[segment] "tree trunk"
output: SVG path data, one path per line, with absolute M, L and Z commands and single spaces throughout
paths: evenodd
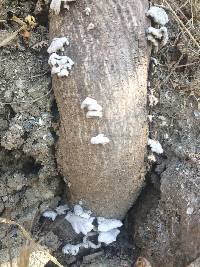
M 145 30 L 148 23 L 145 16 L 148 6 L 148 0 L 110 0 L 84 1 L 71 2 L 69 11 L 62 11 L 59 16 L 51 15 L 50 20 L 50 38 L 65 36 L 69 37 L 70 44 L 66 53 L 75 63 L 68 78 L 53 77 L 53 87 L 61 118 L 60 133 L 57 154 L 58 163 L 63 174 L 70 181 L 71 201 L 76 202 L 82 200 L 83 204 L 100 216 L 122 218 L 138 196 L 144 181 L 144 157 L 146 149 L 147 137 L 146 103 L 147 95 L 147 76 L 149 55 L 145 35 Z M 85 111 L 81 109 L 81 103 L 88 96 L 97 100 L 103 108 L 103 118 L 86 119 Z M 110 139 L 110 143 L 104 145 L 91 145 L 90 138 L 102 133 Z M 89 17 L 84 11 L 86 7 L 92 8 Z

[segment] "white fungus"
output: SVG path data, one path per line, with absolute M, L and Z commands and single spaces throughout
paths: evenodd
M 52 0 L 50 5 L 50 9 L 52 9 L 55 13 L 56 14 L 58 15 L 60 13 L 62 1 L 64 4 L 64 6 L 63 7 L 67 9 L 69 9 L 69 7 L 68 3 L 70 2 L 74 2 L 77 0 Z
M 191 215 L 194 211 L 193 207 L 188 207 L 186 213 L 189 215 Z
M 108 137 L 104 136 L 104 134 L 100 134 L 96 136 L 91 138 L 91 144 L 95 144 L 96 145 L 100 144 L 104 145 L 109 143 L 110 141 Z
M 102 106 L 98 104 L 96 100 L 89 97 L 88 97 L 82 102 L 81 107 L 81 109 L 87 108 L 88 110 L 88 112 L 86 114 L 86 118 L 91 118 L 98 117 L 102 118 Z
M 88 105 L 88 110 L 91 111 L 102 111 L 102 106 L 96 103 L 94 105 L 94 103 L 90 105 Z
M 104 243 L 108 245 L 111 244 L 111 243 L 116 241 L 116 239 L 120 232 L 121 231 L 117 229 L 113 229 L 107 232 L 100 232 L 98 238 L 98 242 Z
M 159 63 L 157 59 L 153 57 L 151 57 L 151 60 L 154 65 L 157 66 Z
M 120 232 L 117 228 L 123 225 L 120 220 L 112 219 L 106 219 L 102 217 L 97 217 L 98 228 L 93 225 L 95 217 L 91 217 L 92 211 L 83 209 L 81 205 L 79 204 L 74 206 L 74 212 L 68 212 L 65 218 L 68 222 L 70 222 L 74 230 L 77 234 L 81 233 L 84 235 L 82 243 L 76 244 L 77 245 L 67 244 L 65 245 L 62 250 L 63 253 L 72 255 L 76 256 L 79 252 L 80 248 L 84 248 L 89 249 L 89 248 L 96 249 L 100 248 L 102 243 L 108 245 L 115 241 Z M 89 240 L 89 238 L 98 235 L 98 245 Z
M 161 29 L 162 27 L 159 29 L 153 27 L 149 27 L 147 31 L 147 34 L 152 34 L 155 38 L 160 39 L 162 38 L 162 33 Z M 164 26 L 163 28 L 165 28 Z
M 148 160 L 151 162 L 156 162 L 156 157 L 152 154 L 148 156 Z
M 148 144 L 151 148 L 152 152 L 154 152 L 158 154 L 162 154 L 163 153 L 163 149 L 160 143 L 159 142 L 159 141 L 151 139 L 148 139 Z
M 49 64 L 52 68 L 51 72 L 53 76 L 53 74 L 57 74 L 59 78 L 60 77 L 67 76 L 69 75 L 69 70 L 71 70 L 71 69 L 74 64 L 74 62 L 67 56 L 61 56 L 55 53 L 53 53 L 49 58 L 48 62 Z
M 66 211 L 69 210 L 69 207 L 66 203 L 65 205 L 61 205 L 57 207 L 55 208 L 57 209 L 55 209 L 58 215 L 61 215 L 66 214 Z
M 76 205 L 74 211 L 74 213 L 70 212 L 68 212 L 65 218 L 68 222 L 70 222 L 74 230 L 77 234 L 82 233 L 85 235 L 94 229 L 94 225 L 92 224 L 95 218 L 90 216 L 90 211 L 83 211 L 83 210 L 80 205 Z
M 168 36 L 168 32 L 166 27 L 162 27 L 158 29 L 153 27 L 149 27 L 147 31 L 147 39 L 152 43 L 156 50 L 158 50 L 159 45 L 159 43 L 161 47 L 165 46 L 167 43 L 169 38 Z
M 77 255 L 82 244 L 73 245 L 69 244 L 67 244 L 62 248 L 62 252 L 65 254 L 73 255 L 73 256 Z
M 123 224 L 120 220 L 114 219 L 106 219 L 102 217 L 98 217 L 97 219 L 98 225 L 98 231 L 102 232 L 106 232 L 111 230 L 122 226 Z
M 148 118 L 149 122 L 152 122 L 154 117 L 153 115 L 148 115 Z
M 148 35 L 147 36 L 147 40 L 150 41 L 155 49 L 156 52 L 158 52 L 159 42 L 156 38 L 155 40 L 155 37 L 150 34 Z
M 89 219 L 92 213 L 90 210 L 83 210 L 83 208 L 79 205 L 75 205 L 74 208 L 74 214 L 83 218 Z
M 90 23 L 87 28 L 88 31 L 93 30 L 95 27 L 96 26 L 92 23 Z
M 94 117 L 102 118 L 103 115 L 101 111 L 88 111 L 86 114 L 86 118 L 96 118 Z
M 163 8 L 155 6 L 154 6 L 150 7 L 150 8 L 147 13 L 147 16 L 151 18 L 154 22 L 160 25 L 166 25 L 164 24 L 168 23 L 169 19 L 167 14 Z
M 97 101 L 94 99 L 89 97 L 85 97 L 87 98 L 82 102 L 81 107 L 81 109 L 87 108 L 91 105 L 93 105 L 97 104 Z
M 91 12 L 91 8 L 87 7 L 86 7 L 84 11 L 87 16 L 89 16 Z
M 60 50 L 63 50 L 64 45 L 69 45 L 69 42 L 67 38 L 65 37 L 61 37 L 59 38 L 54 38 L 51 43 L 51 44 L 47 50 L 48 53 L 51 54 L 56 52 Z
M 76 245 L 67 244 L 63 247 L 62 252 L 65 254 L 75 255 L 74 256 L 78 254 L 81 247 L 88 249 L 88 248 L 97 249 L 101 247 L 101 243 L 95 244 L 89 240 L 88 239 L 89 236 L 92 236 L 97 234 L 93 232 L 93 233 L 90 234 L 83 237 L 83 242 Z
M 44 217 L 51 219 L 53 222 L 57 216 L 57 213 L 54 211 L 46 211 L 41 215 Z
M 150 93 L 148 95 L 149 102 L 149 106 L 156 106 L 159 102 L 158 98 L 154 96 L 154 93 L 152 89 L 150 89 Z
M 56 13 L 54 14 L 59 14 L 60 13 L 61 5 L 62 0 L 52 0 L 50 5 L 50 9 L 51 9 Z

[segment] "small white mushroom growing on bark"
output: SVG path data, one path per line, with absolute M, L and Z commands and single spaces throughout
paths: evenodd
M 48 64 L 52 67 L 51 74 L 57 74 L 59 78 L 60 77 L 67 76 L 69 75 L 69 70 L 71 70 L 71 69 L 74 64 L 74 62 L 67 56 L 59 56 L 58 54 L 54 53 L 49 57 Z
M 159 142 L 159 141 L 151 139 L 148 139 L 148 144 L 151 148 L 151 151 L 157 153 L 158 154 L 162 154 L 163 153 L 163 149 L 160 143 Z
M 51 9 L 56 13 L 54 14 L 59 14 L 60 13 L 61 5 L 62 0 L 52 0 L 50 5 L 50 9 Z
M 168 36 L 168 32 L 166 27 L 162 27 L 159 29 L 153 27 L 149 27 L 147 31 L 147 39 L 152 43 L 156 50 L 157 52 L 159 45 L 159 43 L 161 47 L 165 46 L 167 43 L 169 38 Z
M 148 156 L 148 160 L 151 162 L 156 162 L 156 158 L 153 153 Z
M 154 90 L 150 90 L 150 93 L 148 95 L 149 102 L 149 106 L 156 106 L 159 102 L 158 98 L 154 96 L 153 91 Z
M 87 7 L 86 7 L 84 11 L 87 16 L 89 16 L 91 12 L 91 8 Z
M 88 108 L 89 105 L 93 105 L 97 104 L 97 101 L 94 99 L 89 97 L 85 97 L 87 98 L 82 102 L 81 107 L 81 109 Z
M 95 27 L 96 26 L 92 23 L 90 23 L 87 28 L 88 31 L 93 30 Z
M 104 145 L 109 143 L 110 141 L 108 137 L 104 136 L 104 134 L 100 134 L 96 136 L 91 138 L 91 144 L 95 144 L 96 145 L 100 144 Z
M 86 117 L 89 118 L 99 117 L 102 118 L 102 106 L 99 105 L 96 100 L 89 97 L 88 97 L 82 102 L 81 107 L 81 109 L 87 108 L 88 110 L 87 114 L 86 112 Z
M 149 122 L 152 122 L 154 117 L 153 115 L 148 115 L 148 118 Z
M 48 53 L 51 54 L 56 52 L 60 50 L 63 50 L 64 45 L 69 45 L 69 43 L 68 38 L 64 37 L 59 37 L 61 38 L 54 38 L 51 43 L 51 44 L 47 50 Z
M 160 25 L 166 25 L 164 24 L 168 23 L 169 19 L 167 14 L 164 9 L 156 6 L 151 6 L 146 15 L 151 18 L 154 22 Z
M 50 9 L 52 9 L 55 13 L 56 14 L 58 15 L 60 13 L 62 1 L 64 4 L 64 6 L 62 7 L 69 9 L 69 7 L 68 3 L 77 1 L 75 0 L 52 0 L 50 5 Z
M 98 242 L 104 243 L 108 245 L 115 241 L 116 241 L 116 239 L 120 232 L 120 230 L 116 229 L 112 229 L 112 230 L 105 232 L 100 232 L 99 236 L 98 237 Z

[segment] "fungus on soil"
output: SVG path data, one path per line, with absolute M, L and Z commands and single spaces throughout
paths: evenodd
M 56 208 L 57 212 L 48 210 L 43 213 L 42 216 L 49 218 L 54 221 L 57 215 L 61 215 L 66 214 L 65 218 L 71 225 L 74 231 L 78 234 L 82 233 L 84 236 L 82 242 L 77 244 L 66 244 L 62 249 L 62 253 L 76 256 L 79 252 L 80 248 L 91 249 L 97 249 L 101 247 L 101 243 L 108 245 L 115 241 L 120 232 L 118 228 L 123 225 L 121 221 L 116 219 L 108 219 L 101 217 L 96 217 L 97 224 L 97 228 L 94 224 L 95 217 L 90 215 L 93 213 L 89 210 L 85 210 L 81 205 L 75 205 L 73 211 L 67 211 L 69 205 L 61 205 Z M 96 236 L 97 236 L 98 243 L 96 244 L 89 239 Z
M 98 231 L 102 232 L 106 232 L 111 230 L 122 226 L 123 225 L 121 221 L 120 220 L 112 219 L 107 219 L 102 217 L 98 217 L 97 219 L 98 225 Z
M 159 141 L 151 139 L 148 139 L 148 144 L 151 148 L 152 152 L 154 152 L 158 154 L 162 154 L 163 153 L 163 149 L 160 143 L 159 142 Z
M 74 230 L 77 234 L 81 233 L 85 235 L 90 232 L 94 229 L 93 220 L 94 222 L 95 217 L 91 217 L 90 214 L 91 214 L 90 211 L 84 211 L 82 207 L 79 205 L 75 205 L 74 209 L 74 213 L 70 212 L 68 212 L 65 218 L 72 226 Z
M 58 214 L 54 211 L 46 211 L 41 215 L 44 217 L 51 219 L 53 221 L 56 219 L 57 215 Z
M 99 236 L 98 237 L 98 242 L 102 243 L 106 243 L 104 244 L 108 245 L 116 241 L 116 239 L 120 232 L 120 230 L 116 229 L 112 229 L 112 230 L 105 232 L 100 232 Z

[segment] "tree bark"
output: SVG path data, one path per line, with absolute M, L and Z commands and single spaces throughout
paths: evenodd
M 71 44 L 66 50 L 67 54 L 75 63 L 69 77 L 61 78 L 53 77 L 53 87 L 61 118 L 60 133 L 57 154 L 58 164 L 63 174 L 70 181 L 71 201 L 76 202 L 82 200 L 83 204 L 100 216 L 123 218 L 128 210 L 136 199 L 144 183 L 144 156 L 146 151 L 147 135 L 147 114 L 146 110 L 147 88 L 147 77 L 149 54 L 145 34 L 145 30 L 148 24 L 145 14 L 148 8 L 148 0 L 108 0 L 88 1 L 82 0 L 70 5 L 70 11 L 62 11 L 59 16 L 50 15 L 50 39 L 62 36 L 68 36 Z M 80 107 L 83 100 L 88 96 L 97 100 L 103 108 L 103 118 L 87 119 L 84 112 Z M 91 145 L 90 138 L 97 135 L 102 132 L 110 139 L 110 143 L 105 145 Z M 84 11 L 86 7 L 91 7 L 91 13 L 88 17 Z

